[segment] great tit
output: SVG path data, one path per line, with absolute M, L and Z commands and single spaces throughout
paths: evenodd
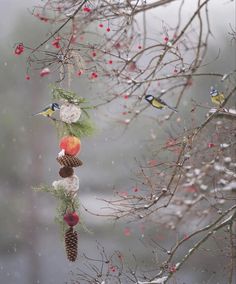
M 176 112 L 178 112 L 176 108 L 172 107 L 167 104 L 162 100 L 159 98 L 155 97 L 152 95 L 149 94 L 145 96 L 145 100 L 146 100 L 154 107 L 159 109 L 163 109 L 163 108 L 167 107 L 172 110 Z
M 60 109 L 60 107 L 58 103 L 53 103 L 51 104 L 43 109 L 43 110 L 35 114 L 33 114 L 33 116 L 40 115 L 46 116 L 47 117 L 51 117 L 54 112 L 58 109 Z
M 211 99 L 212 103 L 220 106 L 222 105 L 225 99 L 225 97 L 223 93 L 218 91 L 218 90 L 213 87 L 211 87 L 210 91 Z

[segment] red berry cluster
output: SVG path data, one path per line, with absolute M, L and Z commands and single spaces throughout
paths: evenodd
M 57 48 L 57 49 L 61 48 L 60 43 L 61 38 L 60 37 L 56 37 L 54 41 L 51 42 L 53 43 L 51 43 L 53 47 Z
M 17 45 L 14 52 L 16 54 L 14 55 L 19 55 L 23 53 L 24 51 L 24 47 L 23 43 L 21 43 Z
M 48 18 L 43 16 L 38 13 L 34 15 L 36 16 L 34 17 L 36 17 L 40 20 L 44 22 L 48 22 L 49 19 Z
M 95 79 L 99 76 L 98 75 L 96 72 L 92 72 L 91 74 L 91 78 L 94 79 Z
M 84 6 L 83 11 L 88 13 L 92 11 L 91 10 L 89 7 L 85 7 Z

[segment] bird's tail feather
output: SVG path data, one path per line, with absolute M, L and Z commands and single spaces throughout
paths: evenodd
M 168 105 L 167 106 L 167 107 L 177 113 L 179 111 L 177 109 Z
M 32 114 L 32 116 L 42 115 L 41 114 L 41 112 L 36 113 Z

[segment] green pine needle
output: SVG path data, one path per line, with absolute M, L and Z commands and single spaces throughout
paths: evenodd
M 69 135 L 75 136 L 79 138 L 90 136 L 95 132 L 95 128 L 93 124 L 90 119 L 84 119 L 84 120 L 69 124 L 66 123 L 61 121 L 53 121 L 58 132 L 58 136 L 61 137 Z
M 70 103 L 77 105 L 80 105 L 84 103 L 87 103 L 87 100 L 84 98 L 80 97 L 74 92 L 70 91 L 54 86 L 52 86 L 52 99 L 54 100 L 58 100 L 63 99 L 69 102 Z
M 57 214 L 55 218 L 55 220 L 60 226 L 60 230 L 63 236 L 68 227 L 64 221 L 64 216 L 68 210 L 72 212 L 77 211 L 75 212 L 79 212 L 79 208 L 80 208 L 78 199 L 70 193 L 66 191 L 63 187 L 58 187 L 60 188 L 56 189 L 54 187 L 46 185 L 40 185 L 42 186 L 32 188 L 35 191 L 46 192 L 50 193 L 53 197 L 55 197 L 58 203 L 57 206 Z

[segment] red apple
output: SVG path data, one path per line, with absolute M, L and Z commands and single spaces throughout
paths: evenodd
M 71 227 L 77 225 L 79 221 L 79 217 L 77 213 L 75 212 L 68 212 L 70 213 L 66 213 L 64 216 L 64 220 L 67 224 L 67 225 Z
M 60 142 L 60 148 L 65 150 L 65 154 L 67 154 L 71 156 L 74 156 L 80 152 L 81 144 L 80 139 L 74 136 L 66 136 L 62 138 Z

